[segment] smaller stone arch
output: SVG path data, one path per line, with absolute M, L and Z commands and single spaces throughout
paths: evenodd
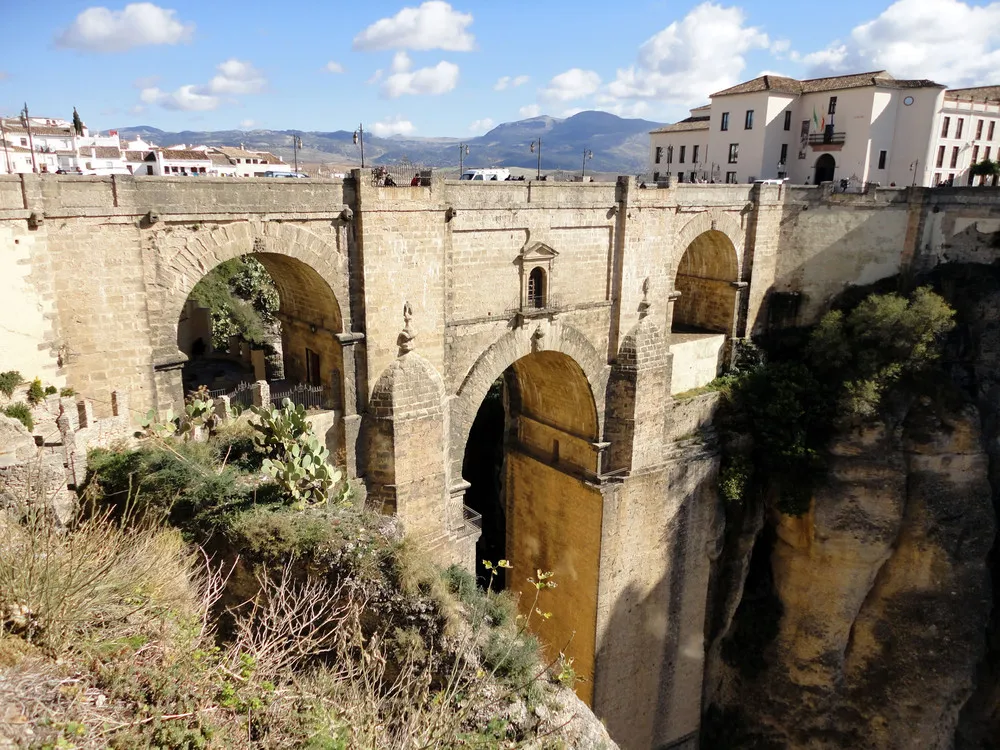
M 690 219 L 679 231 L 671 254 L 670 271 L 671 275 L 675 274 L 680 262 L 689 246 L 698 236 L 711 231 L 719 232 L 727 237 L 731 245 L 737 269 L 741 268 L 745 235 L 745 231 L 740 222 L 729 213 L 717 209 L 713 209 L 708 211 L 700 212 Z

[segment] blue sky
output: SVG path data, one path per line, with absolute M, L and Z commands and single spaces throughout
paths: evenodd
M 103 5 L 65 0 L 47 0 L 44 13 L 23 2 L 4 9 L 6 33 L 0 48 L 0 114 L 15 114 L 26 100 L 33 114 L 68 117 L 75 105 L 91 128 L 148 124 L 165 130 L 253 128 L 351 131 L 362 121 L 367 130 L 384 135 L 457 136 L 482 134 L 492 125 L 538 114 L 563 116 L 588 108 L 661 121 L 683 118 L 688 108 L 706 102 L 710 92 L 766 72 L 805 77 L 885 68 L 898 77 L 930 78 L 951 86 L 1000 84 L 1000 2 L 962 2 L 958 0 L 899 0 L 893 3 L 847 0 L 829 4 L 761 0 L 743 3 L 636 0 L 612 3 L 589 0 L 467 0 L 416 2 L 260 2 L 256 0 L 177 0 Z

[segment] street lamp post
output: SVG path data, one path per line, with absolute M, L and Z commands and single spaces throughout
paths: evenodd
M 539 137 L 536 141 L 532 141 L 530 145 L 530 152 L 535 153 L 537 148 L 537 162 L 536 179 L 540 180 L 541 149 L 542 145 L 542 139 Z
M 32 172 L 37 174 L 37 166 L 32 134 L 30 124 L 28 106 L 25 102 L 22 114 L 22 121 L 27 131 L 32 160 Z
M 586 149 L 583 152 L 583 161 L 582 178 L 585 178 L 586 172 L 586 164 L 588 159 L 592 161 L 593 155 L 592 150 Z
M 363 126 L 359 124 L 359 128 L 353 133 L 353 141 L 356 146 L 360 144 L 361 162 L 361 167 L 363 170 L 365 166 L 364 161 L 363 129 Z
M 919 163 L 919 159 L 918 159 L 911 163 L 910 168 L 913 173 L 913 177 L 911 182 L 911 186 L 915 186 L 915 184 L 917 173 L 917 167 Z
M 464 157 L 469 155 L 469 148 L 468 144 L 459 143 L 460 159 L 460 166 L 459 175 L 460 179 L 464 171 Z
M 293 135 L 293 147 L 294 169 L 297 175 L 298 172 L 297 151 L 302 148 L 302 144 L 301 137 L 297 135 Z

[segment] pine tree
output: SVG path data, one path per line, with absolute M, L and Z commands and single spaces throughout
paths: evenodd
M 79 115 L 76 108 L 74 106 L 73 113 L 73 124 L 74 130 L 77 136 L 83 136 L 83 124 L 82 120 Z

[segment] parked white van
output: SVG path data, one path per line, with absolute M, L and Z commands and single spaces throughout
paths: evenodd
M 460 176 L 460 180 L 465 181 L 506 181 L 510 176 L 510 170 L 502 168 L 497 168 L 493 169 L 479 169 L 467 170 Z

